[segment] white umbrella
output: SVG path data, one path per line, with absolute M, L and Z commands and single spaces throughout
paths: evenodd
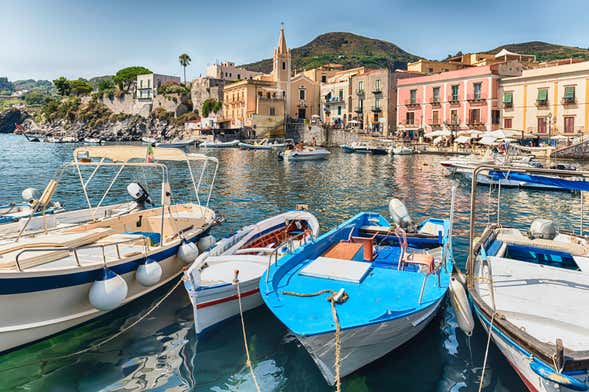
M 495 130 L 497 131 L 490 132 L 490 136 L 494 136 L 496 138 L 508 138 L 521 137 L 522 133 L 523 132 L 511 130 Z
M 460 136 L 455 139 L 455 143 L 463 144 L 468 143 L 469 143 L 471 139 L 471 137 L 462 135 L 464 136 Z
M 427 138 L 441 137 L 450 136 L 451 134 L 451 132 L 447 130 L 438 130 L 428 133 L 424 134 L 424 137 Z
M 436 145 L 440 143 L 441 141 L 442 143 L 443 138 L 440 136 L 437 137 L 433 140 L 433 144 Z
M 497 144 L 496 142 L 496 138 L 492 136 L 485 136 L 477 143 L 485 145 L 493 145 Z

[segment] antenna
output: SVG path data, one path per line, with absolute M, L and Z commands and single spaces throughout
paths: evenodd
M 284 24 L 285 26 L 284 22 L 281 22 L 281 30 L 284 30 Z

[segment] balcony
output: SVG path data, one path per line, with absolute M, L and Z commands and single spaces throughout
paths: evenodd
M 415 100 L 406 100 L 405 102 L 405 106 L 410 107 L 418 107 L 421 105 Z
M 546 99 L 537 99 L 536 102 L 536 106 L 539 108 L 547 108 L 548 106 L 548 100 Z
M 472 104 L 486 104 L 486 99 L 482 98 L 481 95 L 471 95 L 467 97 L 467 101 Z
M 502 102 L 503 106 L 503 108 L 508 109 L 514 108 L 513 107 L 513 102 Z
M 362 89 L 360 89 L 356 91 L 356 95 L 360 97 L 364 97 L 365 95 L 365 91 Z
M 269 97 L 265 96 L 258 96 L 258 99 L 261 101 L 268 101 L 273 102 L 284 101 L 284 99 L 283 97 L 273 96 Z M 233 102 L 238 102 L 237 100 Z
M 371 111 L 375 113 L 379 113 L 382 112 L 382 108 L 377 106 L 373 106 L 371 109 Z
M 354 110 L 355 113 L 363 113 L 363 107 L 356 107 Z
M 576 99 L 574 96 L 570 96 L 568 97 L 563 97 L 562 100 L 562 104 L 565 105 L 572 105 L 576 103 Z
M 297 108 L 306 108 L 308 106 L 304 100 L 299 100 L 297 104 Z
M 433 129 L 440 129 L 442 128 L 442 124 L 440 124 L 439 120 L 434 120 L 430 119 L 429 121 L 428 119 L 428 125 Z
M 472 119 L 467 122 L 467 126 L 468 126 L 475 129 L 482 128 L 486 127 L 485 126 L 484 122 L 483 124 L 479 119 Z
M 382 95 L 382 90 L 380 88 L 376 88 L 371 92 L 375 95 Z
M 325 98 L 324 101 L 325 104 L 333 104 L 340 103 L 344 102 L 344 98 L 342 97 L 336 96 L 334 97 L 330 97 L 329 99 Z
M 430 101 L 431 106 L 434 107 L 440 107 L 441 105 L 441 101 L 440 103 L 439 99 L 432 99 L 432 101 Z
M 448 128 L 454 130 L 455 130 L 459 129 L 460 125 L 460 124 L 459 120 L 454 120 L 450 122 L 445 122 L 444 125 Z
M 452 95 L 448 97 L 448 101 L 451 105 L 455 105 L 459 104 L 459 99 L 458 95 Z

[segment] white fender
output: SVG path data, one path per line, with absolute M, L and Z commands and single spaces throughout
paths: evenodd
M 182 244 L 180 245 L 178 250 L 177 255 L 183 262 L 187 263 L 191 263 L 195 260 L 199 253 L 197 245 L 191 242 L 184 240 Z
M 473 316 L 464 286 L 454 277 L 452 277 L 449 285 L 451 302 L 453 306 L 458 324 L 461 330 L 468 336 L 472 335 L 474 327 L 474 321 Z
M 135 275 L 137 281 L 143 286 L 147 287 L 152 286 L 158 283 L 162 276 L 163 272 L 161 267 L 157 261 L 148 258 L 143 264 L 139 265 Z
M 215 237 L 211 235 L 206 236 L 199 239 L 197 245 L 200 252 L 202 252 L 210 248 L 214 245 L 216 241 Z
M 89 300 L 92 306 L 103 311 L 109 311 L 119 307 L 127 296 L 128 288 L 126 281 L 119 275 L 110 269 L 104 268 L 101 273 L 100 277 L 92 285 L 89 292 Z

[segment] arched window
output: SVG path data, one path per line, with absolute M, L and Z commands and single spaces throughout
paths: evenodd
M 285 70 L 286 70 L 286 62 L 283 61 L 282 64 L 282 69 Z

